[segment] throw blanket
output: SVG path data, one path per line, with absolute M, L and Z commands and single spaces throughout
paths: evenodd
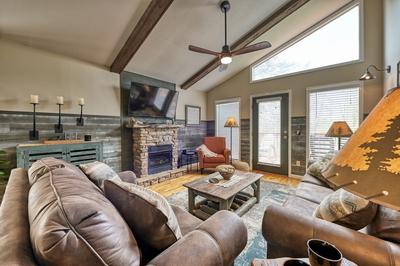
M 215 153 L 208 149 L 209 148 L 205 145 L 203 144 L 197 148 L 196 151 L 201 151 L 204 155 L 206 157 L 216 157 L 219 155 Z

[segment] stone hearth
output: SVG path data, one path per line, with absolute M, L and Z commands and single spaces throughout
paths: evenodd
M 135 174 L 139 177 L 138 182 L 143 185 L 146 186 L 167 180 L 181 176 L 187 171 L 184 169 L 178 169 L 178 130 L 183 126 L 179 125 L 171 125 L 167 124 L 157 125 L 151 125 L 133 124 L 128 126 L 132 128 L 133 152 L 133 165 Z M 172 169 L 167 171 L 150 175 L 148 171 L 149 161 L 149 147 L 159 146 L 160 145 L 172 145 Z

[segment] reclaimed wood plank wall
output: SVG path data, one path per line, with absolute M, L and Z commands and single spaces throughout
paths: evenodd
M 112 116 L 84 116 L 84 127 L 76 126 L 76 121 L 77 115 L 71 115 L 67 114 L 62 116 L 62 123 L 64 127 L 64 132 L 76 134 L 81 138 L 85 135 L 91 135 L 93 141 L 103 141 L 103 154 L 104 162 L 110 165 L 116 171 L 121 171 L 121 124 L 120 117 Z M 8 152 L 12 167 L 16 167 L 16 162 L 15 149 L 17 144 L 24 143 L 29 143 L 29 132 L 32 128 L 32 113 L 26 112 L 18 112 L 0 111 L 0 149 L 4 149 Z M 39 132 L 41 140 L 45 139 L 54 138 L 61 135 L 54 133 L 54 124 L 58 124 L 58 115 L 47 113 L 37 113 L 37 128 Z

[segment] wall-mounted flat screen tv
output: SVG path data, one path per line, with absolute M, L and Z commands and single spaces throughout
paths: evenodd
M 143 117 L 166 118 L 171 119 L 175 118 L 175 116 L 178 98 L 178 92 L 170 89 L 132 82 L 130 92 L 128 108 L 128 112 L 129 116 L 139 117 Z

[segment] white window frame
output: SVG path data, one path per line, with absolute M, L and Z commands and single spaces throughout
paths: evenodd
M 223 99 L 221 100 L 217 100 L 214 102 L 215 118 L 215 134 L 217 137 L 218 133 L 217 131 L 218 127 L 218 115 L 217 106 L 218 104 L 235 103 L 239 103 L 239 135 L 239 149 L 238 156 L 239 156 L 238 160 L 241 160 L 241 120 L 240 122 L 241 116 L 241 99 L 240 97 L 236 97 L 234 98 Z
M 306 146 L 306 168 L 309 162 L 310 148 L 310 142 L 309 144 L 310 135 L 309 137 L 310 131 L 309 127 L 310 123 L 310 105 L 309 107 L 310 101 L 310 93 L 316 92 L 327 91 L 342 89 L 350 88 L 359 87 L 359 126 L 362 122 L 364 117 L 364 89 L 363 82 L 359 81 L 354 81 L 350 82 L 338 83 L 321 86 L 310 87 L 306 89 Z
M 364 29 L 364 0 L 355 0 L 346 5 L 320 21 L 313 26 L 306 30 L 301 33 L 258 60 L 252 64 L 249 68 L 250 74 L 250 83 L 255 83 L 297 75 L 302 74 L 328 69 L 334 68 L 342 66 L 349 65 L 357 63 L 364 62 L 365 58 Z M 274 56 L 285 50 L 331 22 L 358 5 L 359 7 L 359 59 L 341 63 L 320 67 L 310 69 L 266 78 L 254 80 L 253 77 L 253 68 L 261 64 L 270 59 Z

